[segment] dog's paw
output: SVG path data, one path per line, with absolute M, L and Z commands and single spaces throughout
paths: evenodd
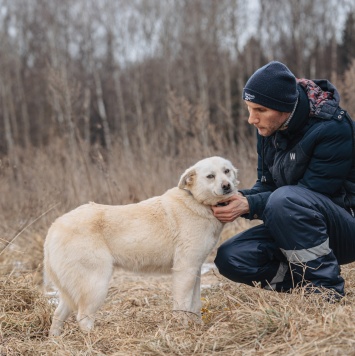
M 181 325 L 186 328 L 196 324 L 201 326 L 202 322 L 201 315 L 198 315 L 192 312 L 184 311 L 180 310 L 177 310 L 173 311 L 173 317 L 174 321 L 179 323 Z

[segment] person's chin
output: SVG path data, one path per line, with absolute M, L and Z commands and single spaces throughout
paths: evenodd
M 258 132 L 260 136 L 267 137 L 272 135 L 275 131 L 269 130 L 271 129 L 263 128 L 258 128 Z
M 259 135 L 267 137 L 265 136 L 269 136 L 269 134 L 267 130 L 262 128 L 258 128 L 258 131 Z

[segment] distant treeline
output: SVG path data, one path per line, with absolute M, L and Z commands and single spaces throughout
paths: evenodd
M 248 126 L 241 93 L 245 82 L 255 69 L 273 59 L 284 61 L 298 77 L 331 79 L 343 94 L 343 106 L 355 115 L 355 13 L 353 1 L 348 0 L 270 0 L 266 1 L 222 0 L 131 0 L 25 0 L 3 0 L 0 6 L 0 153 L 10 155 L 19 147 L 45 147 L 54 138 L 63 137 L 72 148 L 79 141 L 90 146 L 95 145 L 110 150 L 114 142 L 127 152 L 138 149 L 147 150 L 152 143 L 169 156 L 178 155 L 181 142 L 186 142 L 186 137 L 199 141 L 202 147 L 213 147 L 221 142 L 221 137 L 231 146 L 255 134 Z

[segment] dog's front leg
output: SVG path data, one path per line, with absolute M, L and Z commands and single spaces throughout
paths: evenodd
M 200 300 L 197 303 L 197 297 L 200 299 L 200 291 L 196 292 L 200 287 L 200 268 L 173 268 L 173 309 L 176 311 L 183 311 L 195 314 L 190 316 L 194 319 L 200 318 Z
M 200 287 L 201 283 L 201 267 L 198 272 L 197 279 L 196 277 L 195 283 L 192 300 L 192 310 L 200 319 L 201 315 L 201 306 L 202 308 L 201 299 L 201 291 Z

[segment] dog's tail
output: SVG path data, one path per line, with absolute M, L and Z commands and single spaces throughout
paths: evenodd
M 67 305 L 73 310 L 75 310 L 75 303 L 60 281 L 60 279 L 51 264 L 51 258 L 47 242 L 50 232 L 49 230 L 44 247 L 44 264 L 43 273 L 44 287 L 48 289 L 53 289 L 59 291 L 59 300 L 64 300 Z

